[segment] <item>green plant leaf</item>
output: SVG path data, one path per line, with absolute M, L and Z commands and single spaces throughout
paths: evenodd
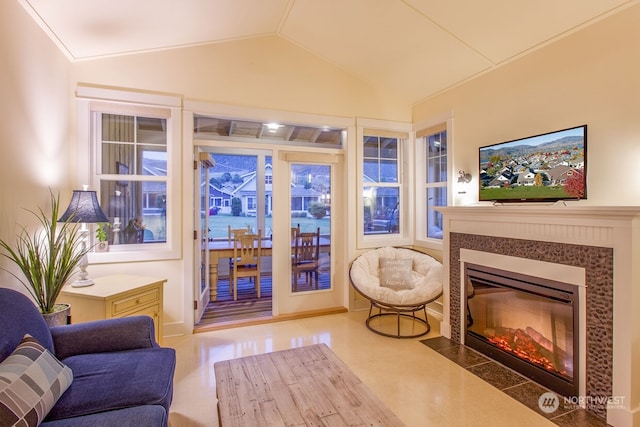
M 84 238 L 72 216 L 66 221 L 58 223 L 60 209 L 59 195 L 55 196 L 50 189 L 50 210 L 48 214 L 39 207 L 37 211 L 25 210 L 36 217 L 40 226 L 38 230 L 31 231 L 22 225 L 13 245 L 9 242 L 0 239 L 0 246 L 3 250 L 2 255 L 13 262 L 21 271 L 24 277 L 20 277 L 8 269 L 4 269 L 17 279 L 27 290 L 34 299 L 38 307 L 43 314 L 52 312 L 59 294 L 63 287 L 70 279 L 83 257 L 89 252 L 90 248 L 82 244 Z

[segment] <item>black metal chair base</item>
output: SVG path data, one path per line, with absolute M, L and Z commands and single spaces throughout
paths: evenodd
M 365 322 L 368 329 L 377 334 L 388 337 L 397 338 L 416 338 L 427 334 L 430 330 L 430 325 L 428 321 L 426 310 L 426 304 L 421 304 L 417 306 L 406 306 L 400 307 L 381 304 L 377 302 L 371 301 L 369 315 Z M 373 319 L 386 317 L 387 316 L 396 316 L 397 320 L 397 333 L 393 334 L 385 332 L 370 325 Z M 418 324 L 423 326 L 425 330 L 422 332 L 410 334 L 402 334 L 400 323 L 402 318 L 410 319 L 414 324 Z M 415 314 L 421 310 L 424 315 L 424 319 Z M 374 307 L 380 311 L 376 314 L 372 314 Z

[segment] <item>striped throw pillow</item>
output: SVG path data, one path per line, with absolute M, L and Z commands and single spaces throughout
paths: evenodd
M 0 365 L 0 427 L 9 426 L 36 426 L 41 423 L 60 397 L 72 383 L 73 377 L 71 369 L 62 363 L 52 354 L 31 336 L 26 334 L 16 349 Z

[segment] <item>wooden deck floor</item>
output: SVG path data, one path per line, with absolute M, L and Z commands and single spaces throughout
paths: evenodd
M 271 275 L 263 275 L 260 280 L 261 284 L 261 298 L 258 300 L 253 282 L 250 282 L 248 278 L 243 278 L 238 281 L 238 299 L 234 302 L 232 293 L 229 290 L 229 283 L 228 278 L 221 278 L 218 282 L 218 297 L 217 301 L 209 303 L 199 325 L 202 325 L 271 316 L 272 287 L 273 287 Z M 330 274 L 320 272 L 318 284 L 319 289 L 330 289 Z M 305 277 L 300 276 L 298 286 L 298 291 L 314 290 L 315 286 L 310 283 L 305 283 Z M 291 286 L 288 282 L 286 286 Z

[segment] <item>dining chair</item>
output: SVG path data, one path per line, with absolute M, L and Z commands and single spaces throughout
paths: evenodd
M 231 228 L 231 225 L 228 225 L 228 240 L 230 244 L 234 239 L 234 237 L 244 234 L 251 233 L 251 229 L 250 225 L 247 225 L 247 227 L 241 228 L 237 228 L 235 229 Z
M 301 229 L 300 228 L 300 224 L 296 224 L 298 225 L 295 227 L 291 227 L 291 241 L 292 243 L 295 241 L 296 235 L 300 233 Z
M 294 252 L 296 237 L 300 232 L 301 231 L 299 222 L 296 227 L 291 226 L 291 241 L 290 239 L 291 247 L 291 254 L 290 252 L 291 262 L 293 266 L 295 259 L 295 252 Z
M 235 237 L 245 234 L 251 233 L 251 228 L 249 224 L 244 228 L 237 228 L 235 229 L 228 225 L 228 241 L 230 244 L 234 242 Z M 233 258 L 229 258 L 229 274 L 231 275 L 233 274 Z M 232 276 L 231 276 L 229 282 L 229 291 L 231 294 L 232 288 Z
M 254 278 L 254 283 L 257 295 L 257 299 L 261 297 L 260 290 L 260 285 L 261 245 L 261 230 L 256 234 L 243 234 L 237 235 L 234 239 L 233 272 L 233 298 L 237 301 L 237 282 L 239 277 L 245 277 Z
M 320 249 L 320 228 L 315 232 L 301 232 L 296 235 L 294 247 L 294 254 L 292 266 L 292 281 L 294 285 L 294 291 L 297 291 L 298 279 L 300 273 L 305 273 L 305 283 L 309 283 L 309 279 L 313 277 L 316 289 L 318 289 L 318 282 L 320 259 L 319 261 Z

